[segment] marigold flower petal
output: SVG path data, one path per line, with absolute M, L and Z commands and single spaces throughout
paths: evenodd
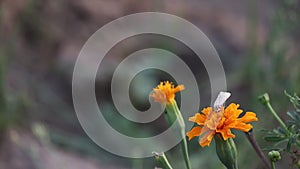
M 202 135 L 201 134 L 202 128 L 198 126 L 194 127 L 187 133 L 187 135 L 189 139 L 190 140 L 195 137 L 198 136 Z
M 241 123 L 239 123 L 233 127 L 232 128 L 246 132 L 250 131 L 253 127 L 251 124 Z
M 257 118 L 255 113 L 253 112 L 246 112 L 246 114 L 242 117 L 237 120 L 245 123 L 256 121 L 258 121 L 258 118 Z
M 216 130 L 217 133 L 221 133 L 222 136 L 224 140 L 227 140 L 229 138 L 235 138 L 235 135 L 230 132 L 232 131 L 228 128 L 223 128 L 219 130 Z
M 212 140 L 214 135 L 215 135 L 215 131 L 212 130 L 207 132 L 206 133 L 200 140 L 199 143 L 202 147 L 209 146 Z
M 235 118 L 239 117 L 239 116 L 243 111 L 244 110 L 238 109 L 240 105 L 239 104 L 231 103 L 224 111 L 224 115 L 228 117 L 229 118 Z
M 212 110 L 212 107 L 207 107 L 203 109 L 202 110 L 201 112 L 205 115 L 207 115 L 205 116 L 209 115 Z
M 206 116 L 202 114 L 198 113 L 196 113 L 195 116 L 190 117 L 189 120 L 189 121 L 197 123 L 199 125 L 204 125 L 204 123 L 206 120 Z

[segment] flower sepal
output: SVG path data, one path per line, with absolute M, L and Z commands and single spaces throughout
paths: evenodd
M 217 133 L 214 138 L 215 138 L 216 147 L 216 151 L 218 156 L 220 160 L 227 168 L 228 169 L 238 169 L 237 156 L 237 151 L 236 146 L 232 138 L 228 138 L 227 140 L 224 140 L 221 134 Z
M 167 120 L 170 126 L 173 122 L 177 120 L 178 124 L 178 125 L 181 129 L 184 128 L 185 128 L 185 124 L 181 113 L 175 100 L 172 101 L 168 104 L 166 106 L 166 115 L 167 117 L 165 118 L 169 120 Z

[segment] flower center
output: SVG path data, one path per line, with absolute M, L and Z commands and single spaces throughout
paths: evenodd
M 205 126 L 211 130 L 216 130 L 220 123 L 222 123 L 222 120 L 224 109 L 223 107 L 220 111 L 211 111 L 208 116 L 208 117 L 205 122 L 204 125 Z

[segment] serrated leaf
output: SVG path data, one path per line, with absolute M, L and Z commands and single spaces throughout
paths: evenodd
M 297 112 L 291 111 L 287 112 L 287 113 L 289 116 L 290 117 L 298 123 L 300 123 L 300 116 Z
M 287 143 L 288 139 L 284 139 L 284 140 L 277 142 L 274 144 L 274 147 L 279 147 L 277 146 L 284 147 L 285 147 L 286 142 L 285 144 L 286 141 Z M 284 149 L 284 148 L 283 147 L 283 149 Z
M 280 136 L 265 136 L 264 139 L 269 142 L 278 142 L 282 141 L 286 139 L 286 137 Z
M 280 127 L 276 128 L 278 129 L 273 129 L 273 132 L 279 135 L 288 135 L 288 134 L 286 130 Z
M 261 129 L 258 131 L 266 133 L 271 131 L 268 129 Z
M 300 98 L 299 97 L 295 92 L 293 96 L 286 91 L 284 91 L 285 95 L 289 98 L 290 101 L 293 105 L 297 112 L 300 112 Z
M 289 125 L 288 128 L 288 129 L 291 133 L 296 134 L 298 129 L 296 125 L 297 124 L 291 124 L 293 125 Z
M 295 145 L 296 139 L 295 137 L 291 137 L 288 142 L 286 148 L 286 149 L 289 153 L 291 149 L 291 147 L 294 143 Z

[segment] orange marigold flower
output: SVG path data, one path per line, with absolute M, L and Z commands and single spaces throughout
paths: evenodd
M 175 87 L 174 86 L 172 83 L 173 82 L 166 81 L 164 82 L 160 82 L 160 83 L 155 89 L 154 87 L 153 92 L 155 93 L 151 94 L 151 97 L 153 97 L 154 101 L 162 104 L 166 104 L 164 103 L 170 104 L 175 98 L 175 93 L 176 93 L 180 91 L 184 90 L 184 85 L 179 85 Z
M 201 138 L 199 143 L 202 147 L 209 146 L 213 138 L 216 133 L 220 133 L 225 141 L 229 138 L 235 138 L 235 134 L 231 133 L 231 129 L 235 129 L 247 132 L 254 127 L 250 124 L 246 124 L 258 120 L 255 113 L 251 112 L 246 112 L 243 117 L 239 117 L 243 111 L 242 109 L 238 109 L 240 104 L 231 103 L 227 108 L 222 107 L 217 111 L 210 107 L 204 108 L 201 113 L 197 113 L 193 116 L 189 118 L 189 121 L 196 122 L 197 126 L 192 128 L 187 134 L 190 140 L 195 137 L 200 136 Z

